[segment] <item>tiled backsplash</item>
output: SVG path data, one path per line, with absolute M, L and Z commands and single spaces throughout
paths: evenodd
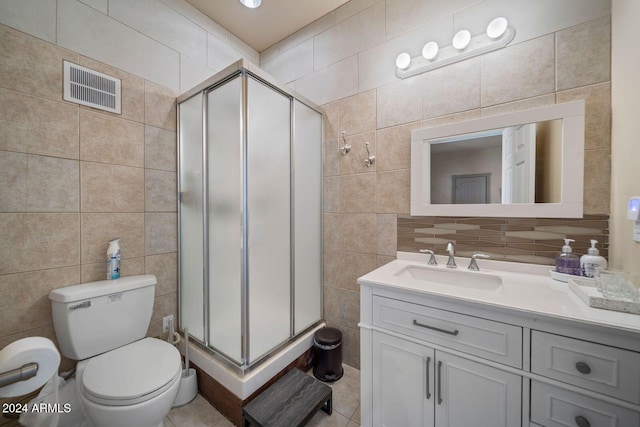
M 601 255 L 608 258 L 608 215 L 586 215 L 580 219 L 504 218 L 452 217 L 413 217 L 399 214 L 397 223 L 398 237 L 398 251 L 416 252 L 420 249 L 430 249 L 439 254 L 446 254 L 445 247 L 448 241 L 452 241 L 455 245 L 456 254 L 467 257 L 480 252 L 490 255 L 492 259 L 540 264 L 554 264 L 556 256 L 560 251 L 566 237 L 576 240 L 571 246 L 578 257 L 586 253 L 592 239 L 597 240 Z

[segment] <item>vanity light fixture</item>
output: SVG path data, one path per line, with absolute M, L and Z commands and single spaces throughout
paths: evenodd
M 248 8 L 256 8 L 260 6 L 262 1 L 263 0 L 239 0 L 241 4 L 242 4 Z
M 513 40 L 516 32 L 514 28 L 509 25 L 507 19 L 503 17 L 497 17 L 489 23 L 485 32 L 474 36 L 467 30 L 459 30 L 453 38 L 451 45 L 440 48 L 436 42 L 432 41 L 425 44 L 421 55 L 413 58 L 406 52 L 399 54 L 396 59 L 396 76 L 402 79 L 478 56 L 490 52 L 503 48 Z

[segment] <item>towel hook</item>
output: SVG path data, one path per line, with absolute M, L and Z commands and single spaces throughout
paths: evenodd
M 364 161 L 366 167 L 369 167 L 375 163 L 375 156 L 370 154 L 369 147 L 369 142 L 365 142 L 365 146 L 367 153 L 367 157 Z
M 344 144 L 345 145 L 338 150 L 340 150 L 342 155 L 344 155 L 350 152 L 351 148 L 351 147 L 347 142 L 345 137 L 346 133 L 345 131 L 342 131 L 342 137 Z

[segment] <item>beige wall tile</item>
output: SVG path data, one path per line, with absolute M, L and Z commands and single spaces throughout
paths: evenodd
M 390 172 L 378 172 L 376 175 L 377 213 L 408 213 L 410 210 L 410 170 L 399 170 Z
M 340 176 L 340 195 L 341 199 L 340 206 L 340 211 L 343 212 L 357 213 L 376 212 L 375 196 L 376 192 L 376 173 L 364 173 L 362 174 Z
M 5 274 L 23 271 L 21 246 L 24 239 L 24 214 L 20 213 L 0 213 L 0 242 L 3 242 L 0 246 L 0 274 Z
M 42 299 L 48 299 L 48 293 L 55 289 L 67 286 L 75 285 L 80 283 L 80 266 L 66 267 L 35 271 L 4 275 L 0 275 L 0 295 L 2 295 L 0 302 L 0 311 L 9 311 L 15 313 L 18 311 L 16 306 L 21 305 L 28 305 Z
M 518 44 L 482 56 L 481 75 L 482 86 L 481 103 L 483 107 L 552 93 L 555 89 L 555 70 L 554 37 L 553 34 Z
M 422 118 L 423 107 L 422 92 L 423 84 L 426 74 L 406 79 L 377 89 L 377 127 L 378 129 L 419 120 Z
M 151 170 L 147 169 L 145 172 L 145 210 L 159 212 L 177 212 L 177 194 L 176 173 L 167 171 Z
M 144 212 L 144 169 L 132 167 L 85 162 L 80 162 L 81 186 L 81 211 L 86 212 Z
M 144 122 L 144 79 L 116 68 L 80 55 L 80 65 L 108 75 L 117 78 L 121 80 L 121 115 L 116 115 L 118 117 L 139 122 Z M 112 115 L 114 113 L 104 112 L 106 114 Z
M 80 264 L 80 215 L 76 213 L 45 213 L 41 214 L 24 214 L 24 241 L 20 244 L 13 244 L 14 250 L 21 246 L 22 264 L 21 271 L 25 271 L 75 265 Z
M 3 336 L 51 324 L 51 306 L 48 297 L 44 296 L 38 300 L 21 303 L 9 310 L 0 310 L 0 336 Z
M 369 132 L 376 129 L 376 90 L 371 90 L 341 100 L 339 103 L 339 132 L 345 131 L 347 137 L 364 132 Z
M 557 60 L 557 89 L 562 90 L 611 80 L 611 17 L 607 16 L 589 22 L 559 31 L 556 36 Z
M 121 259 L 135 258 L 144 256 L 144 213 L 82 213 L 81 241 L 82 249 L 82 264 L 98 263 L 106 261 L 106 254 L 109 240 L 120 237 Z
M 89 264 L 82 264 L 81 269 L 82 283 L 89 283 L 89 282 L 105 280 L 107 276 L 106 262 L 99 262 L 101 263 Z M 145 274 L 145 261 L 143 257 L 135 258 L 122 259 L 120 265 L 120 273 L 121 277 Z
M 324 179 L 323 190 L 324 194 L 323 196 L 324 212 L 340 212 L 341 197 L 340 196 L 340 179 L 339 175 L 334 177 L 325 177 Z
M 377 255 L 385 255 L 395 257 L 397 250 L 397 215 L 393 214 L 377 214 Z
M 340 297 L 341 307 L 341 325 L 356 329 L 358 328 L 358 324 L 360 320 L 360 301 L 359 292 L 340 290 L 341 298 Z
M 469 60 L 431 71 L 424 74 L 422 98 L 422 110 L 424 119 L 480 108 L 480 57 Z
M 427 23 L 451 14 L 465 8 L 470 5 L 479 1 L 475 0 L 458 0 L 434 1 L 408 2 L 404 0 L 388 0 L 386 7 L 386 29 L 387 39 L 392 39 L 413 29 L 421 27 Z
M 344 255 L 344 252 L 333 250 L 329 250 L 325 249 L 323 256 L 323 285 L 328 286 L 339 287 L 341 279 L 341 260 Z
M 341 214 L 323 214 L 323 246 L 325 250 L 342 250 L 342 242 L 340 226 L 341 218 Z
M 481 117 L 481 110 L 479 109 L 448 115 L 422 121 L 422 127 L 432 127 L 444 125 L 446 124 L 457 123 L 468 120 L 476 119 Z
M 521 111 L 529 109 L 552 105 L 556 103 L 556 97 L 555 92 L 551 94 L 541 96 L 493 106 L 485 108 L 482 108 L 481 113 L 482 117 L 509 113 Z
M 341 134 L 340 126 L 339 122 L 340 116 L 340 111 L 339 102 L 334 102 L 323 106 L 324 112 L 323 118 L 324 126 L 324 140 L 331 140 L 339 138 Z
M 72 52 L 14 30 L 4 26 L 0 26 L 0 73 L 0 87 L 11 89 L 60 102 L 62 98 L 63 69 L 61 61 L 66 60 L 77 63 L 78 55 Z
M 144 125 L 139 123 L 81 108 L 80 115 L 80 160 L 118 165 L 144 167 Z
M 323 286 L 323 310 L 324 308 L 323 318 L 328 322 L 339 324 L 341 319 L 340 310 L 341 309 L 340 302 L 340 289 L 328 286 Z
M 177 145 L 176 132 L 146 125 L 145 128 L 145 167 L 147 168 L 172 171 L 176 171 Z
M 169 130 L 176 131 L 176 94 L 169 89 L 155 83 L 149 81 L 145 81 L 145 124 Z
M 394 256 L 384 256 L 378 255 L 376 258 L 376 268 L 378 268 L 389 263 L 390 262 L 396 259 L 396 257 Z
M 320 105 L 328 103 L 358 93 L 358 55 L 355 55 L 342 61 L 303 77 L 295 81 L 295 90 L 299 93 Z
M 78 133 L 78 106 L 62 102 L 57 102 L 5 89 L 0 89 L 0 149 L 65 158 L 77 159 L 79 154 Z
M 177 275 L 178 253 L 169 253 L 165 254 L 149 256 L 145 257 L 145 274 L 152 274 L 156 276 L 158 282 L 156 286 L 156 295 L 162 295 L 178 292 Z
M 341 330 L 343 334 L 343 363 L 360 370 L 360 333 L 358 329 L 354 329 L 347 327 L 343 327 Z
M 376 156 L 377 170 L 381 171 L 401 169 L 406 169 L 410 168 L 411 141 L 411 132 L 422 127 L 421 122 L 415 122 L 404 125 L 378 130 L 376 133 Z
M 351 136 L 347 135 L 346 138 L 347 143 L 351 146 L 351 151 L 347 154 L 339 157 L 339 164 L 340 174 L 343 175 L 359 173 L 368 173 L 375 172 L 377 166 L 376 162 L 368 168 L 364 162 L 367 157 L 366 141 L 369 143 L 368 148 L 370 153 L 375 156 L 376 154 L 376 135 L 374 131 Z
M 26 210 L 27 190 L 27 155 L 23 154 L 0 150 L 0 186 L 0 212 L 23 212 Z
M 585 150 L 584 181 L 584 210 L 585 214 L 608 214 L 610 211 L 611 171 L 611 149 Z
M 177 213 L 145 213 L 145 255 L 154 255 L 164 253 L 168 253 L 177 252 Z
M 583 87 L 557 93 L 558 103 L 567 102 L 581 99 L 585 99 L 585 149 L 608 148 L 611 146 L 611 83 L 603 83 L 596 85 Z
M 173 314 L 174 316 L 174 326 L 177 330 L 177 293 L 169 293 L 171 294 L 160 295 L 155 297 L 153 312 L 149 328 L 147 332 L 147 336 L 156 337 L 163 336 L 165 339 L 167 334 L 162 332 L 162 321 L 163 317 Z
M 355 291 L 359 291 L 359 286 L 357 283 L 357 279 L 367 273 L 375 269 L 376 259 L 376 255 L 354 252 L 341 252 L 340 263 L 340 288 Z
M 49 157 L 28 155 L 27 164 L 27 212 L 79 212 L 79 161 Z
M 340 235 L 342 238 L 342 250 L 346 251 L 376 254 L 376 243 L 377 239 L 376 230 L 376 214 L 341 214 L 340 231 Z
M 325 141 L 323 145 L 324 151 L 323 176 L 332 176 L 339 175 L 339 165 L 341 153 L 339 149 L 342 145 L 339 143 L 343 140 L 333 140 L 329 141 Z

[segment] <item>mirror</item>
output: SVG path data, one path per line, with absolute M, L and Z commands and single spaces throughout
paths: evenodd
M 572 102 L 447 125 L 413 131 L 411 151 L 411 215 L 487 216 L 506 217 L 582 217 L 584 138 L 584 101 Z

